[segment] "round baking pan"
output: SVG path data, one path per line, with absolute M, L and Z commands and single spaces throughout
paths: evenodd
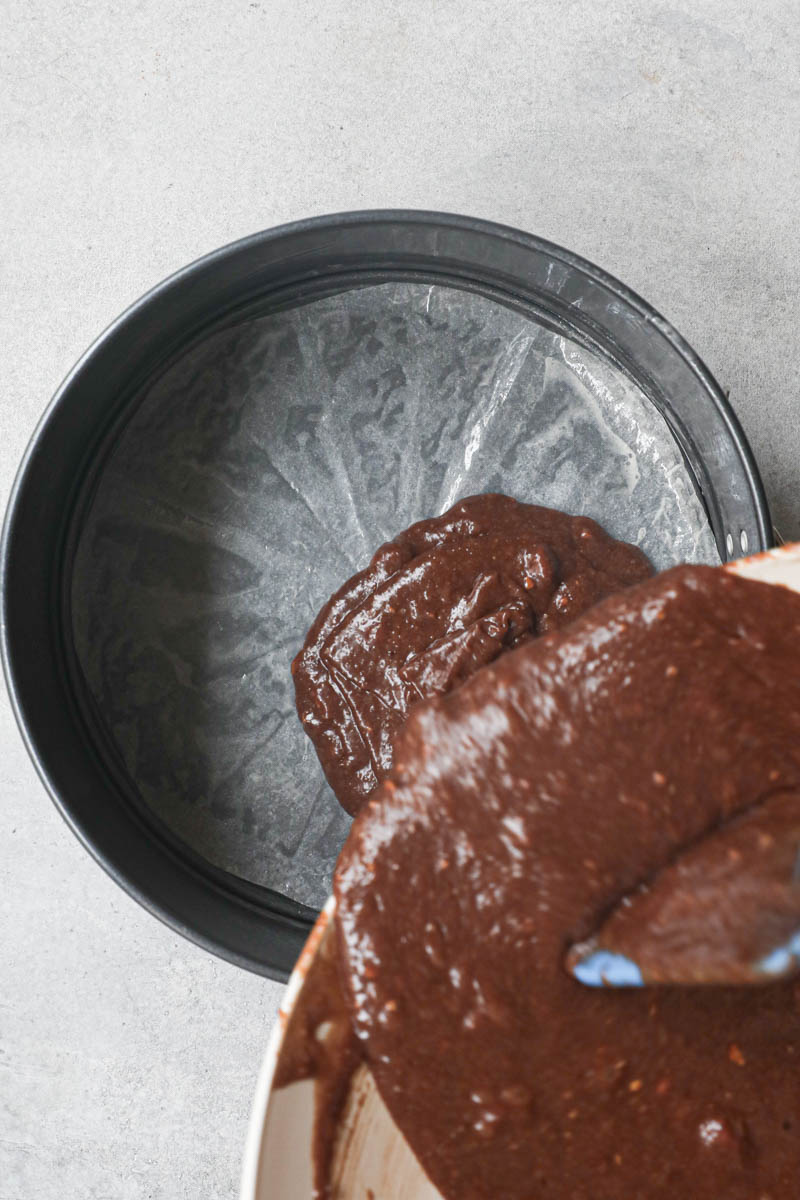
M 113 323 L 82 358 L 59 389 L 32 439 L 13 489 L 2 541 L 2 653 L 16 718 L 40 776 L 75 834 L 118 883 L 157 916 L 197 943 L 238 964 L 279 979 L 287 977 L 316 915 L 314 908 L 217 866 L 168 826 L 142 799 L 84 681 L 75 642 L 72 581 L 81 533 L 107 457 L 125 429 L 146 385 L 203 340 L 260 314 L 281 312 L 373 285 L 422 284 L 482 296 L 515 312 L 534 315 L 538 324 L 592 353 L 630 380 L 666 422 L 706 516 L 722 561 L 766 549 L 771 543 L 769 513 L 755 461 L 725 396 L 704 365 L 676 331 L 638 296 L 585 260 L 541 239 L 480 220 L 425 212 L 388 211 L 345 214 L 304 221 L 252 236 L 206 256 L 156 287 Z

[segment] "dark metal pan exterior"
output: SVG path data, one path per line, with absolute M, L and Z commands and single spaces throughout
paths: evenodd
M 16 717 L 38 773 L 68 823 L 90 852 L 122 887 L 172 928 L 235 963 L 276 979 L 288 976 L 316 915 L 307 907 L 213 867 L 173 835 L 137 797 L 114 758 L 76 680 L 69 600 L 72 557 L 83 506 L 130 400 L 148 379 L 208 332 L 253 313 L 300 304 L 342 290 L 397 279 L 418 279 L 478 291 L 535 315 L 537 319 L 592 348 L 629 373 L 667 420 L 706 508 L 722 559 L 766 549 L 772 542 L 767 501 L 752 453 L 721 388 L 681 336 L 642 299 L 587 261 L 539 238 L 477 219 L 417 211 L 377 211 L 316 218 L 256 234 L 202 258 L 153 289 L 113 323 L 79 361 L 55 395 L 29 445 L 10 498 L 0 554 L 3 663 Z

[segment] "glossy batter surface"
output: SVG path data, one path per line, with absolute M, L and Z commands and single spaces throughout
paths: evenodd
M 678 850 L 739 812 L 800 787 L 800 597 L 781 588 L 745 581 L 718 569 L 685 566 L 604 601 L 570 627 L 500 658 L 454 692 L 415 708 L 396 744 L 394 770 L 356 821 L 337 868 L 335 885 L 342 974 L 357 1035 L 388 1107 L 432 1180 L 449 1200 L 676 1200 L 786 1200 L 797 1195 L 800 1172 L 800 988 L 791 982 L 760 988 L 676 988 L 621 991 L 583 988 L 563 968 L 565 949 L 590 934 L 617 900 L 663 868 Z
M 614 540 L 592 520 L 518 502 L 504 495 L 486 494 L 465 499 L 439 517 L 417 523 L 378 550 L 367 569 L 350 579 L 322 609 L 292 667 L 298 713 L 313 742 L 328 780 L 343 806 L 354 814 L 392 765 L 392 741 L 412 706 L 421 699 L 450 691 L 481 667 L 533 637 L 569 623 L 599 599 L 652 574 L 646 558 L 637 548 Z

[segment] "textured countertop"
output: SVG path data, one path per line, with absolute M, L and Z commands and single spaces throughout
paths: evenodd
M 357 207 L 422 207 L 474 214 L 536 232 L 588 257 L 631 285 L 677 325 L 729 392 L 759 461 L 779 529 L 800 538 L 800 407 L 796 347 L 799 258 L 800 32 L 793 0 L 595 3 L 588 0 L 403 0 L 369 5 L 352 0 L 200 0 L 194 3 L 9 0 L 0 45 L 0 139 L 5 181 L 0 196 L 0 337 L 5 355 L 0 424 L 0 483 L 4 500 L 29 435 L 61 377 L 98 332 L 145 289 L 199 255 L 242 235 L 294 218 Z M 4 699 L 0 720 L 3 797 L 0 842 L 0 941 L 0 1196 L 2 1200 L 214 1198 L 235 1196 L 249 1103 L 281 988 L 211 958 L 154 921 L 102 874 L 62 823 L 33 772 Z

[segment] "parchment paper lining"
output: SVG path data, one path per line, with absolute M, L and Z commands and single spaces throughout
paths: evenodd
M 106 465 L 81 537 L 72 581 L 77 654 L 90 688 L 141 795 L 175 832 L 213 863 L 316 907 L 325 901 L 332 867 L 349 822 L 332 797 L 294 711 L 289 665 L 321 603 L 386 540 L 417 519 L 441 512 L 464 495 L 489 490 L 597 518 L 613 535 L 639 544 L 659 569 L 680 561 L 719 562 L 709 523 L 667 424 L 640 390 L 610 364 L 515 312 L 479 295 L 423 284 L 395 283 L 350 292 L 216 332 L 148 388 Z

